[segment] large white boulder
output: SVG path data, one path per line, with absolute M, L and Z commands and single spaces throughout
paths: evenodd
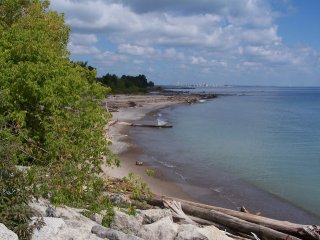
M 32 236 L 32 240 L 63 240 L 67 239 L 80 240 L 102 240 L 91 232 L 91 228 L 95 223 L 86 224 L 83 222 L 79 222 L 76 220 L 65 220 L 61 218 L 43 217 L 44 225 L 39 229 L 35 228 Z
M 224 232 L 213 226 L 208 226 L 204 227 L 204 228 L 189 224 L 181 224 L 178 229 L 178 233 L 175 239 L 176 240 L 195 240 L 193 239 L 202 240 L 233 240 L 227 236 Z
M 145 224 L 150 224 L 155 222 L 165 217 L 171 217 L 172 219 L 172 214 L 170 210 L 168 209 L 147 209 L 149 210 L 144 210 L 138 211 L 138 214 L 142 217 L 143 221 L 142 223 Z
M 130 234 L 137 235 L 137 233 L 141 230 L 142 226 L 142 217 L 138 215 L 136 216 L 129 215 L 119 210 L 115 210 L 114 213 L 114 218 L 110 226 L 110 228 L 121 231 L 127 234 Z
M 145 225 L 143 227 L 138 234 L 138 236 L 144 239 L 148 239 L 163 240 L 174 240 L 177 234 L 178 230 L 178 224 L 177 224 L 173 222 L 171 217 L 168 216 L 163 218 L 158 221 L 151 224 Z
M 203 228 L 199 228 L 198 231 L 202 234 L 206 236 L 209 240 L 233 240 L 232 238 L 228 237 L 225 233 L 214 226 L 207 226 Z
M 88 218 L 81 214 L 82 209 L 76 209 L 64 206 L 65 207 L 58 207 L 54 208 L 50 205 L 49 201 L 41 199 L 40 201 L 34 201 L 28 205 L 31 207 L 38 217 L 43 217 L 44 223 L 45 223 L 43 227 L 39 229 L 35 229 L 33 233 L 32 240 L 40 240 L 44 239 L 53 240 L 63 240 L 68 239 L 81 240 L 87 239 L 94 240 L 99 239 L 96 235 L 91 233 L 91 229 L 96 223 Z M 35 217 L 34 216 L 33 220 L 35 221 L 39 218 Z M 48 217 L 48 215 L 54 216 L 56 217 Z
M 189 224 L 181 224 L 178 229 L 178 233 L 175 239 L 176 240 L 195 240 L 193 239 L 202 240 L 208 240 L 208 238 L 203 234 L 199 232 L 199 227 Z
M 4 224 L 0 223 L 0 239 L 3 240 L 18 240 L 18 236 L 12 231 L 7 228 Z

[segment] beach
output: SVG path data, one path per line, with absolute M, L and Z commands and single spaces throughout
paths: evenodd
M 146 115 L 164 108 L 178 104 L 188 104 L 192 98 L 192 101 L 196 101 L 200 97 L 192 97 L 188 96 L 184 97 L 178 96 L 150 95 L 136 95 L 132 96 L 122 95 L 118 95 L 114 96 L 110 96 L 107 100 L 107 105 L 111 106 L 117 110 L 112 113 L 112 118 L 107 128 L 107 134 L 112 143 L 109 147 L 111 151 L 119 156 L 121 162 L 119 167 L 115 167 L 111 168 L 103 165 L 103 170 L 107 176 L 115 178 L 121 178 L 127 176 L 131 173 L 141 176 L 142 180 L 148 183 L 151 191 L 156 194 L 186 199 L 187 200 L 194 200 L 187 192 L 182 190 L 182 186 L 178 183 L 175 183 L 160 176 L 156 171 L 157 177 L 146 175 L 146 170 L 151 168 L 145 164 L 141 166 L 136 165 L 137 158 L 143 150 L 136 145 L 133 140 L 128 134 L 128 130 L 129 126 L 120 123 L 134 122 L 141 119 L 146 116 Z M 134 102 L 136 106 L 130 107 L 130 103 Z

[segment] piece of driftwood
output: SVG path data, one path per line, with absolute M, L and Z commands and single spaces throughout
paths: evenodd
M 150 124 L 135 124 L 133 123 L 128 126 L 137 127 L 143 127 L 158 128 L 171 128 L 174 126 L 170 125 L 158 125 L 154 124 L 156 125 Z
M 199 217 L 210 221 L 217 222 L 217 223 L 228 227 L 234 230 L 239 232 L 250 233 L 254 233 L 263 240 L 267 240 L 271 239 L 278 240 L 298 240 L 299 238 L 274 230 L 270 228 L 246 221 L 214 210 L 210 210 L 197 207 L 185 204 L 182 204 L 182 208 L 185 213 Z
M 163 206 L 163 199 L 173 199 L 177 201 L 181 202 L 182 210 L 187 214 L 201 218 L 203 217 L 198 215 L 194 215 L 193 209 L 197 209 L 197 214 L 201 212 L 206 213 L 212 212 L 221 213 L 227 216 L 236 218 L 242 220 L 246 222 L 255 224 L 258 226 L 265 227 L 273 230 L 304 239 L 317 239 L 317 228 L 312 226 L 296 224 L 285 221 L 281 221 L 268 218 L 247 213 L 240 212 L 228 209 L 211 206 L 192 202 L 175 198 L 161 197 L 156 195 L 151 199 L 149 200 L 149 204 L 159 206 Z M 212 219 L 204 218 L 205 220 L 213 221 L 219 224 L 226 225 L 216 221 L 218 219 Z
M 239 236 L 234 235 L 228 232 L 225 233 L 225 234 L 233 239 L 238 240 L 250 240 L 253 238 L 246 238 Z
M 169 209 L 170 209 L 171 212 L 174 219 L 175 219 L 182 223 L 190 224 L 195 225 L 199 225 L 188 216 L 184 213 L 181 207 L 181 203 L 173 200 L 167 199 L 166 198 L 163 202 L 165 207 Z
M 137 127 L 143 127 L 158 128 L 171 128 L 174 126 L 166 124 L 165 125 L 149 124 L 132 123 L 126 122 L 119 122 L 119 124 L 128 126 Z

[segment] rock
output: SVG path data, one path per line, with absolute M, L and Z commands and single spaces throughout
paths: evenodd
M 179 226 L 178 230 L 178 234 L 175 239 L 176 240 L 194 240 L 192 239 L 201 240 L 208 240 L 208 238 L 200 232 L 198 231 L 199 229 L 197 226 L 189 224 L 183 224 Z
M 138 212 L 139 214 L 142 218 L 143 219 L 142 223 L 145 224 L 150 224 L 155 222 L 167 216 L 172 218 L 172 214 L 170 210 L 168 209 L 149 209 L 147 210 L 143 210 Z
M 15 166 L 17 170 L 25 172 L 26 171 L 30 170 L 32 168 L 29 166 L 25 166 L 17 165 Z
M 103 215 L 95 213 L 95 214 L 90 216 L 89 218 L 93 221 L 101 225 L 102 224 L 103 216 Z
M 137 234 L 142 227 L 142 217 L 138 215 L 136 216 L 132 216 L 122 212 L 118 210 L 115 210 L 114 214 L 115 213 L 113 221 L 111 223 L 110 227 L 113 229 L 121 231 L 125 233 L 130 234 L 137 235 Z
M 100 239 L 96 235 L 91 233 L 91 228 L 97 223 L 82 215 L 81 212 L 85 210 L 81 209 L 76 209 L 68 207 L 55 207 L 54 211 L 56 218 L 52 217 L 47 217 L 48 213 L 48 206 L 50 206 L 49 201 L 42 199 L 38 201 L 34 201 L 29 204 L 36 216 L 43 217 L 45 225 L 41 228 L 39 230 L 35 229 L 32 239 L 34 240 L 51 239 L 59 240 L 72 239 L 80 240 L 83 239 L 88 239 L 93 240 Z M 32 219 L 35 221 L 38 219 L 36 217 Z M 47 235 L 48 231 L 51 234 Z
M 3 240 L 18 240 L 18 236 L 12 231 L 7 228 L 4 224 L 0 223 L 0 239 Z
M 225 235 L 226 234 L 222 231 L 213 226 L 208 226 L 204 228 L 198 227 L 194 225 L 188 224 L 183 224 L 179 226 L 178 230 L 178 234 L 175 239 L 176 240 L 195 240 L 193 239 L 200 240 L 232 240 L 232 239 Z
M 56 213 L 54 208 L 50 205 L 49 204 L 46 210 L 46 216 L 49 217 L 56 217 Z
M 214 226 L 207 226 L 203 228 L 198 228 L 198 231 L 202 234 L 206 236 L 209 240 L 233 240 L 232 238 L 228 237 L 225 233 Z
M 113 229 L 102 227 L 104 226 L 98 225 L 96 225 L 92 227 L 91 232 L 97 235 L 98 237 L 103 238 L 107 238 L 111 240 L 142 240 L 142 239 L 133 235 L 126 234 L 122 232 Z
M 94 224 L 85 224 L 82 222 L 78 222 L 75 220 L 65 220 L 61 218 L 44 217 L 43 220 L 45 225 L 39 229 L 35 229 L 32 236 L 32 240 L 44 240 L 42 239 L 51 240 L 64 240 L 68 239 L 85 240 L 102 240 L 94 234 L 91 233 L 91 229 Z M 37 218 L 33 218 L 34 222 Z
M 44 220 L 45 225 L 39 229 L 35 228 L 33 233 L 32 240 L 36 240 L 47 239 L 47 240 L 52 239 L 57 239 L 56 237 L 63 228 L 66 228 L 66 225 L 62 218 L 56 218 L 46 217 L 42 219 Z
M 114 193 L 108 193 L 108 195 L 112 203 L 119 206 L 126 205 L 132 204 L 131 203 L 131 201 L 128 196 L 122 194 Z
M 168 216 L 163 218 L 158 221 L 151 224 L 145 225 L 143 227 L 137 236 L 138 236 L 144 239 L 167 240 L 174 240 L 177 234 L 178 230 L 178 226 L 175 222 L 174 224 L 173 221 L 171 217 Z
M 69 220 L 69 219 L 73 220 L 77 220 L 82 222 L 86 222 L 88 221 L 92 222 L 92 225 L 96 224 L 95 223 L 82 215 L 80 214 L 85 210 L 81 209 L 72 208 L 65 206 L 63 207 L 58 207 L 54 208 L 55 217 L 61 218 L 65 220 Z M 29 205 L 33 211 L 37 215 L 35 216 L 43 217 L 47 217 L 48 211 L 48 206 L 50 206 L 50 202 L 48 200 L 42 199 L 37 200 L 39 201 L 32 201 Z

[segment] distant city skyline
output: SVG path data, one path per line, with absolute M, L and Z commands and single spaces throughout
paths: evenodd
M 96 67 L 100 76 L 106 73 L 132 75 L 145 74 L 148 79 L 156 84 L 176 85 L 197 84 L 222 85 L 226 84 L 235 85 L 303 86 L 320 86 L 320 33 L 318 25 L 319 19 L 320 1 L 274 0 L 161 0 L 51 0 L 51 9 L 65 14 L 66 23 L 71 27 L 71 38 L 68 46 L 73 61 L 88 61 L 89 65 Z

